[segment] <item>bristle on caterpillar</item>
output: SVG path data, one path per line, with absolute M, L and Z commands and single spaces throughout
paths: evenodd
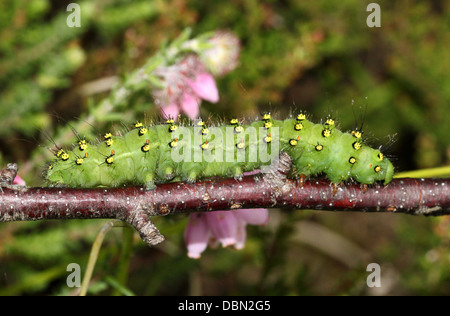
M 146 126 L 140 122 L 136 122 L 133 129 L 120 136 L 115 136 L 108 132 L 104 134 L 103 141 L 93 145 L 80 137 L 72 152 L 59 148 L 55 153 L 55 158 L 46 172 L 46 178 L 51 185 L 65 185 L 71 187 L 116 187 L 126 185 L 143 185 L 149 188 L 155 184 L 170 181 L 192 181 L 216 176 L 241 178 L 244 172 L 254 170 L 270 164 L 281 150 L 291 156 L 293 165 L 293 175 L 301 178 L 312 177 L 322 174 L 326 175 L 332 184 L 336 184 L 352 179 L 362 184 L 370 184 L 381 180 L 385 185 L 392 180 L 394 169 L 392 164 L 380 151 L 364 144 L 361 129 L 355 128 L 351 133 L 345 133 L 337 129 L 335 119 L 330 116 L 324 122 L 317 124 L 310 122 L 304 112 L 285 120 L 276 120 L 268 113 L 264 113 L 261 120 L 245 125 L 235 118 L 231 119 L 228 124 L 217 126 L 208 126 L 204 121 L 199 120 L 187 126 L 175 123 L 171 118 L 162 124 Z

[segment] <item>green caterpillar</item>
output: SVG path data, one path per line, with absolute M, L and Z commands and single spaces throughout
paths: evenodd
M 244 172 L 262 168 L 272 163 L 282 149 L 293 159 L 293 175 L 302 178 L 325 174 L 332 184 L 337 184 L 352 179 L 362 184 L 371 184 L 377 181 L 387 184 L 392 180 L 394 171 L 393 165 L 379 150 L 371 148 L 363 143 L 361 131 L 357 129 L 347 134 L 336 129 L 334 118 L 329 117 L 324 124 L 315 124 L 308 120 L 302 112 L 297 117 L 284 120 L 275 120 L 268 114 L 264 114 L 263 119 L 244 126 L 238 119 L 232 119 L 229 124 L 210 128 L 200 120 L 188 126 L 177 125 L 171 118 L 162 124 L 147 127 L 137 121 L 133 129 L 121 136 L 114 136 L 110 133 L 104 134 L 104 141 L 97 144 L 90 144 L 84 139 L 78 139 L 78 144 L 71 152 L 60 148 L 55 152 L 56 159 L 49 165 L 46 178 L 51 185 L 59 185 L 91 188 L 100 186 L 115 187 L 126 185 L 144 185 L 148 188 L 153 188 L 156 183 L 172 181 L 194 181 L 198 179 L 219 176 L 241 178 Z

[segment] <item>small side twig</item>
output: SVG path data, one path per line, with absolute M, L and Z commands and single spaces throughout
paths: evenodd
M 18 167 L 16 163 L 9 163 L 5 168 L 0 170 L 0 189 L 2 185 L 3 186 L 12 185 L 13 182 L 16 176 L 18 171 Z

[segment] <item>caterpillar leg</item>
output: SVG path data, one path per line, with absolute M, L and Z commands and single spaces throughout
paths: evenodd
M 175 175 L 174 171 L 172 167 L 167 167 L 164 172 L 164 173 L 166 180 L 172 180 L 175 176 Z
M 152 180 L 153 181 L 149 181 L 145 183 L 145 190 L 147 191 L 151 191 L 156 189 L 156 185 L 154 181 Z
M 243 172 L 241 167 L 236 167 L 234 170 L 234 174 L 233 172 L 234 178 L 236 180 L 241 181 L 243 177 Z
M 150 191 L 156 189 L 155 178 L 154 174 L 150 173 L 151 174 L 146 175 L 144 179 L 145 187 L 146 191 Z
M 195 183 L 197 181 L 198 175 L 196 172 L 193 171 L 189 173 L 189 175 L 186 180 L 187 183 Z
M 51 184 L 50 187 L 59 188 L 69 188 L 70 186 L 66 184 L 62 183 L 54 183 L 56 184 Z

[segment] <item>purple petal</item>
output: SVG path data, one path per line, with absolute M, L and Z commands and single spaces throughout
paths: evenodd
M 269 219 L 269 213 L 267 209 L 239 209 L 233 211 L 239 219 L 243 220 L 244 221 L 248 224 L 255 225 L 266 225 Z
M 180 105 L 181 109 L 189 118 L 194 119 L 198 118 L 199 114 L 199 108 L 201 101 L 196 97 L 186 92 L 184 92 L 183 97 L 183 99 Z
M 234 244 L 234 248 L 238 250 L 240 250 L 244 248 L 246 239 L 246 225 L 244 221 L 239 219 L 238 224 L 236 238 L 236 243 Z
M 26 184 L 26 183 L 21 177 L 17 176 L 16 175 L 15 179 L 14 179 L 12 184 L 15 185 L 21 185 L 25 186 Z
M 178 105 L 175 103 L 170 103 L 169 105 L 163 106 L 161 108 L 161 113 L 164 118 L 165 119 L 167 119 L 172 118 L 175 122 L 177 119 L 180 111 Z
M 261 171 L 260 169 L 254 169 L 254 170 L 246 172 L 244 172 L 244 176 L 247 176 L 259 174 Z
M 215 103 L 219 101 L 219 94 L 217 86 L 213 76 L 210 74 L 205 72 L 201 72 L 203 73 L 198 74 L 194 80 L 187 79 L 186 81 L 199 98 Z
M 195 259 L 200 258 L 201 254 L 207 247 L 210 234 L 207 222 L 206 217 L 203 213 L 191 213 L 185 232 L 185 240 L 187 247 L 188 253 L 188 257 Z
M 206 215 L 207 222 L 213 236 L 220 241 L 223 247 L 235 244 L 236 242 L 237 231 L 238 223 L 237 219 L 233 213 L 229 211 L 215 211 L 204 214 Z

